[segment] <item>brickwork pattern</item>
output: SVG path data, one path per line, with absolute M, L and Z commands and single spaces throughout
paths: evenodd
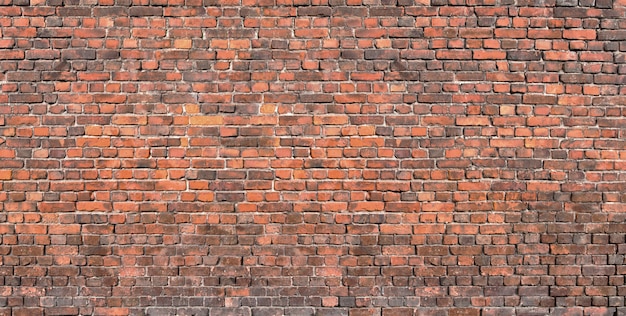
M 0 315 L 439 315 L 443 316 L 540 315 L 625 315 L 626 177 L 626 1 L 590 0 L 0 0 Z

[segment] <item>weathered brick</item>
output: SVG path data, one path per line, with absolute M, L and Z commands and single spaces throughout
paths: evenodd
M 592 10 L 593 9 L 578 7 L 573 8 L 567 7 L 557 7 L 554 9 L 554 13 L 555 17 L 566 18 L 578 18 L 587 17 L 591 16 L 589 14 Z
M 155 6 L 131 6 L 128 11 L 130 16 L 159 16 L 163 15 L 163 8 Z
M 331 7 L 323 6 L 314 6 L 310 7 L 298 7 L 298 8 L 297 12 L 298 16 L 331 16 L 332 12 L 332 11 Z
M 624 301 L 625 208 L 623 117 L 624 20 L 621 0 L 560 0 L 544 3 L 432 0 L 329 1 L 219 0 L 85 2 L 77 0 L 0 0 L 0 105 L 0 197 L 1 315 L 550 315 L 620 315 Z
M 91 9 L 88 7 L 61 7 L 57 8 L 57 15 L 64 17 L 69 16 L 90 16 L 91 14 Z
M 538 51 L 510 51 L 508 52 L 507 53 L 507 59 L 519 61 L 524 60 L 540 60 L 541 58 L 541 53 Z
M 92 49 L 68 49 L 61 51 L 61 56 L 63 59 L 74 60 L 78 60 L 83 59 L 88 60 L 92 60 L 96 59 L 96 51 Z
M 364 58 L 367 59 L 397 59 L 399 55 L 399 52 L 395 50 L 366 50 L 364 53 Z
M 24 59 L 25 53 L 24 51 L 18 50 L 17 50 L 4 49 L 0 50 L 0 60 L 19 60 Z

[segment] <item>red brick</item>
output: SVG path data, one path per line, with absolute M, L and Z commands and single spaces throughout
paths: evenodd
M 577 60 L 577 53 L 575 52 L 564 52 L 550 51 L 546 51 L 548 52 L 544 52 L 544 58 L 545 60 L 566 61 L 573 61 Z
M 532 29 L 528 30 L 528 38 L 550 39 L 560 39 L 563 35 L 561 30 L 539 30 Z
M 507 55 L 507 53 L 503 51 L 498 51 L 496 50 L 492 51 L 488 50 L 484 50 L 482 51 L 473 51 L 473 59 L 482 60 L 491 60 L 506 59 Z
M 313 124 L 318 125 L 343 125 L 348 123 L 348 117 L 346 116 L 314 116 L 313 120 Z
M 119 315 L 146 314 L 269 315 L 331 314 L 354 315 L 571 315 L 620 314 L 624 293 L 621 255 L 626 251 L 626 190 L 621 172 L 626 169 L 623 83 L 624 0 L 558 1 L 549 4 L 523 3 L 496 6 L 494 1 L 422 0 L 341 1 L 277 0 L 138 0 L 128 6 L 108 0 L 86 4 L 76 0 L 0 0 L 0 120 L 0 235 L 1 315 Z
M 96 307 L 94 310 L 94 315 L 104 315 L 119 316 L 123 316 L 130 315 L 130 312 L 128 308 L 120 307 Z
M 44 315 L 44 310 L 43 308 L 29 307 L 14 307 L 11 314 L 17 316 L 31 316 Z
M 456 125 L 465 126 L 473 126 L 490 125 L 490 119 L 487 117 L 475 117 L 472 116 L 468 117 L 457 117 L 456 120 Z
M 3 49 L 1 50 L 0 51 L 0 60 L 19 60 L 24 59 L 25 56 L 25 52 L 20 50 L 7 50 Z
M 491 38 L 493 35 L 493 29 L 489 28 L 463 28 L 459 30 L 459 36 L 463 38 Z
M 481 315 L 481 309 L 477 308 L 454 308 L 449 311 L 449 315 L 452 316 L 477 316 Z
M 596 32 L 595 30 L 583 29 L 568 29 L 563 31 L 563 38 L 568 39 L 588 40 L 592 40 L 596 39 Z
M 490 142 L 490 146 L 496 147 L 513 147 L 517 148 L 518 147 L 522 147 L 524 143 L 524 140 L 520 139 L 492 139 Z
M 528 116 L 527 121 L 528 126 L 557 126 L 561 124 L 561 120 L 557 117 L 529 117 Z

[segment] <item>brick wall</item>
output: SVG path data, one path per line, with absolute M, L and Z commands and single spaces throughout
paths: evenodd
M 625 315 L 626 183 L 626 1 L 587 0 L 315 0 L 0 0 L 0 202 L 0 315 L 467 315 Z

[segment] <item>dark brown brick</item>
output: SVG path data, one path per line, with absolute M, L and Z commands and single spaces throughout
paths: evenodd
M 57 15 L 64 17 L 71 16 L 91 16 L 91 9 L 88 7 L 59 7 L 61 8 L 57 8 Z
M 154 6 L 133 6 L 128 9 L 129 16 L 162 16 L 163 14 L 163 8 Z

